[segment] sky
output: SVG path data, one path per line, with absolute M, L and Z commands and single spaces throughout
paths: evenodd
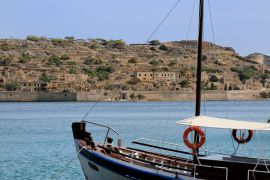
M 178 0 L 73 0 L 0 0 L 0 20 L 1 24 L 0 33 L 0 38 L 25 38 L 29 35 L 63 38 L 67 36 L 73 36 L 80 39 L 96 38 L 113 39 L 122 39 L 128 43 L 144 43 L 157 26 L 176 2 Z M 242 55 L 247 55 L 251 53 L 258 52 L 264 53 L 270 56 L 270 50 L 269 46 L 270 42 L 270 0 L 264 0 L 205 0 L 205 14 L 204 39 L 213 42 L 213 40 L 208 2 L 210 3 L 215 39 L 215 43 L 224 46 L 232 47 Z M 192 12 L 194 0 L 181 0 L 178 5 L 160 28 L 154 35 L 152 39 L 157 39 L 163 41 L 173 41 L 191 39 L 197 39 L 198 17 L 198 2 L 196 2 L 195 11 L 191 23 L 189 36 L 187 33 Z

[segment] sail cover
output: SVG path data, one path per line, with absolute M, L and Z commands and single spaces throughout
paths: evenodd
M 254 122 L 242 121 L 226 119 L 218 118 L 203 116 L 198 116 L 194 117 L 186 119 L 176 122 L 176 123 L 180 125 L 195 126 L 206 127 L 213 128 L 230 129 L 249 130 L 266 131 L 270 131 L 270 124 L 266 123 Z

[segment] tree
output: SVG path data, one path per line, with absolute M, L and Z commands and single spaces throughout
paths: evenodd
M 128 81 L 126 82 L 130 85 L 135 85 L 139 83 L 140 81 L 141 83 L 140 79 L 137 78 L 133 78 Z
M 210 88 L 210 90 L 216 90 L 217 88 L 212 81 Z
M 125 46 L 126 45 L 124 41 L 122 40 L 115 40 L 114 42 L 113 40 L 112 47 L 114 48 L 123 49 Z
M 218 80 L 217 76 L 215 75 L 211 75 L 209 79 L 210 82 L 217 82 Z
M 137 62 L 137 58 L 133 57 L 129 59 L 128 63 L 136 64 Z
M 137 97 L 139 100 L 144 100 L 145 98 L 145 96 L 141 94 L 138 94 Z
M 40 40 L 40 38 L 36 36 L 30 35 L 28 36 L 27 36 L 26 40 L 27 38 L 27 40 L 36 42 Z
M 20 88 L 19 84 L 15 83 L 9 83 L 5 85 L 5 89 L 8 91 L 15 91 L 19 89 Z
M 159 49 L 163 51 L 168 51 L 170 49 L 165 45 L 160 45 Z
M 134 93 L 131 93 L 129 97 L 130 97 L 131 100 L 133 100 L 137 97 L 136 96 Z
M 54 79 L 53 76 L 50 76 L 45 73 L 42 73 L 39 79 L 41 81 L 45 82 L 49 82 Z
M 188 80 L 183 80 L 179 83 L 182 88 L 184 88 L 188 87 L 189 83 Z
M 53 55 L 48 59 L 48 63 L 49 65 L 53 65 L 57 66 L 57 67 L 61 65 L 62 63 L 59 57 L 55 55 Z
M 75 40 L 76 39 L 72 36 L 68 36 L 64 38 L 66 39 L 64 40 L 67 40 L 69 42 L 74 42 Z
M 67 55 L 65 54 L 61 56 L 60 59 L 63 60 L 69 60 L 71 58 Z
M 160 45 L 160 41 L 158 40 L 152 40 L 148 43 L 150 43 L 150 45 Z
M 0 65 L 1 65 L 5 66 L 10 64 L 11 63 L 11 59 L 8 57 L 1 57 L 0 60 Z

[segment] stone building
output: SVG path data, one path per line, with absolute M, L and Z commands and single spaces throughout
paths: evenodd
M 141 80 L 141 81 L 145 81 L 162 80 L 176 80 L 176 72 L 161 72 L 145 71 L 138 71 L 136 72 L 135 73 L 135 77 Z
M 27 92 L 42 91 L 48 91 L 48 84 L 47 82 L 37 81 L 27 81 L 23 82 L 18 82 L 21 88 L 21 91 Z

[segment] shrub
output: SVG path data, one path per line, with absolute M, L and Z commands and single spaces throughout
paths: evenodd
M 202 55 L 202 61 L 208 60 L 207 59 L 207 55 Z
M 188 80 L 183 80 L 179 83 L 182 88 L 184 88 L 188 87 L 189 83 Z
M 209 79 L 210 82 L 217 82 L 218 80 L 217 76 L 215 75 L 211 75 Z
M 24 53 L 24 51 L 21 55 L 20 59 L 19 57 L 19 62 L 22 63 L 26 63 L 30 61 L 31 59 L 31 55 L 30 57 L 29 53 Z
M 222 69 L 220 68 L 213 68 L 207 67 L 203 67 L 203 71 L 205 71 L 207 73 L 221 73 L 222 71 Z
M 213 84 L 215 83 L 211 83 L 210 90 L 216 90 L 218 88 Z
M 48 64 L 50 65 L 54 65 L 57 66 L 57 67 L 61 65 L 62 63 L 59 57 L 55 55 L 51 56 L 48 60 Z
M 8 57 L 1 57 L 0 60 L 0 65 L 5 66 L 10 64 L 11 63 L 11 59 Z
M 140 101 L 141 100 L 145 99 L 145 96 L 141 94 L 138 94 L 137 97 Z
M 159 50 L 166 51 L 170 50 L 169 49 L 166 45 L 160 45 Z
M 149 43 L 152 45 L 160 45 L 160 41 L 158 40 L 151 40 Z
M 162 71 L 167 71 L 165 72 L 169 71 L 169 68 L 168 67 L 162 67 Z
M 45 82 L 49 82 L 55 79 L 53 78 L 55 77 L 45 74 L 47 73 L 42 73 L 39 79 L 41 81 Z
M 9 84 L 5 84 L 4 88 L 8 91 L 15 91 L 19 89 L 20 88 L 19 84 L 15 83 L 7 83 Z
M 131 63 L 136 64 L 137 62 L 137 58 L 133 57 L 129 59 L 128 63 Z
M 69 70 L 69 74 L 77 74 L 76 67 L 70 67 Z
M 61 56 L 60 59 L 63 60 L 69 60 L 71 58 L 67 55 L 65 54 Z
M 160 63 L 159 62 L 155 60 L 151 60 L 149 64 L 154 65 L 152 66 L 156 66 Z
M 36 42 L 40 40 L 40 38 L 36 36 L 30 35 L 28 36 L 27 36 L 26 40 L 27 38 L 27 40 Z
M 150 50 L 154 51 L 158 50 L 154 47 L 150 47 Z
M 105 72 L 112 73 L 113 71 L 112 67 L 108 66 L 100 66 L 95 70 L 98 72 Z
M 92 59 L 86 59 L 84 62 L 84 64 L 89 65 L 93 64 L 92 63 Z
M 171 62 L 167 65 L 172 66 L 173 66 L 177 64 L 177 61 L 175 60 L 171 60 L 173 61 L 169 61 Z
M 4 51 L 9 51 L 14 49 L 14 47 L 13 46 L 8 44 L 9 43 L 3 43 L 5 44 L 1 44 L 0 49 Z
M 74 42 L 75 40 L 76 39 L 72 36 L 68 36 L 64 38 L 66 41 L 70 42 Z
M 233 67 L 232 66 L 231 71 L 236 72 L 237 72 L 240 80 L 244 82 L 245 81 L 253 77 L 255 77 L 255 76 L 257 72 L 255 68 L 253 67 L 245 67 L 235 66 L 237 67 Z
M 112 41 L 112 46 L 113 48 L 122 49 L 124 48 L 126 44 L 125 43 L 123 40 L 114 40 L 116 41 Z
M 261 98 L 268 98 L 269 97 L 268 94 L 269 93 L 263 92 L 260 93 Z
M 85 68 L 84 69 L 83 67 L 82 72 L 92 78 L 96 76 L 96 75 L 95 71 Z
M 71 66 L 77 65 L 76 64 L 76 62 L 74 61 L 68 61 L 67 64 Z
M 126 82 L 131 85 L 135 85 L 139 83 L 140 81 L 141 83 L 140 79 L 136 78 L 133 78 L 128 81 Z
M 59 38 L 52 38 L 51 41 L 53 45 L 58 46 L 63 46 L 67 45 L 67 41 L 63 39 Z
M 131 100 L 134 100 L 136 97 L 137 96 L 133 93 L 132 92 L 129 96 Z

